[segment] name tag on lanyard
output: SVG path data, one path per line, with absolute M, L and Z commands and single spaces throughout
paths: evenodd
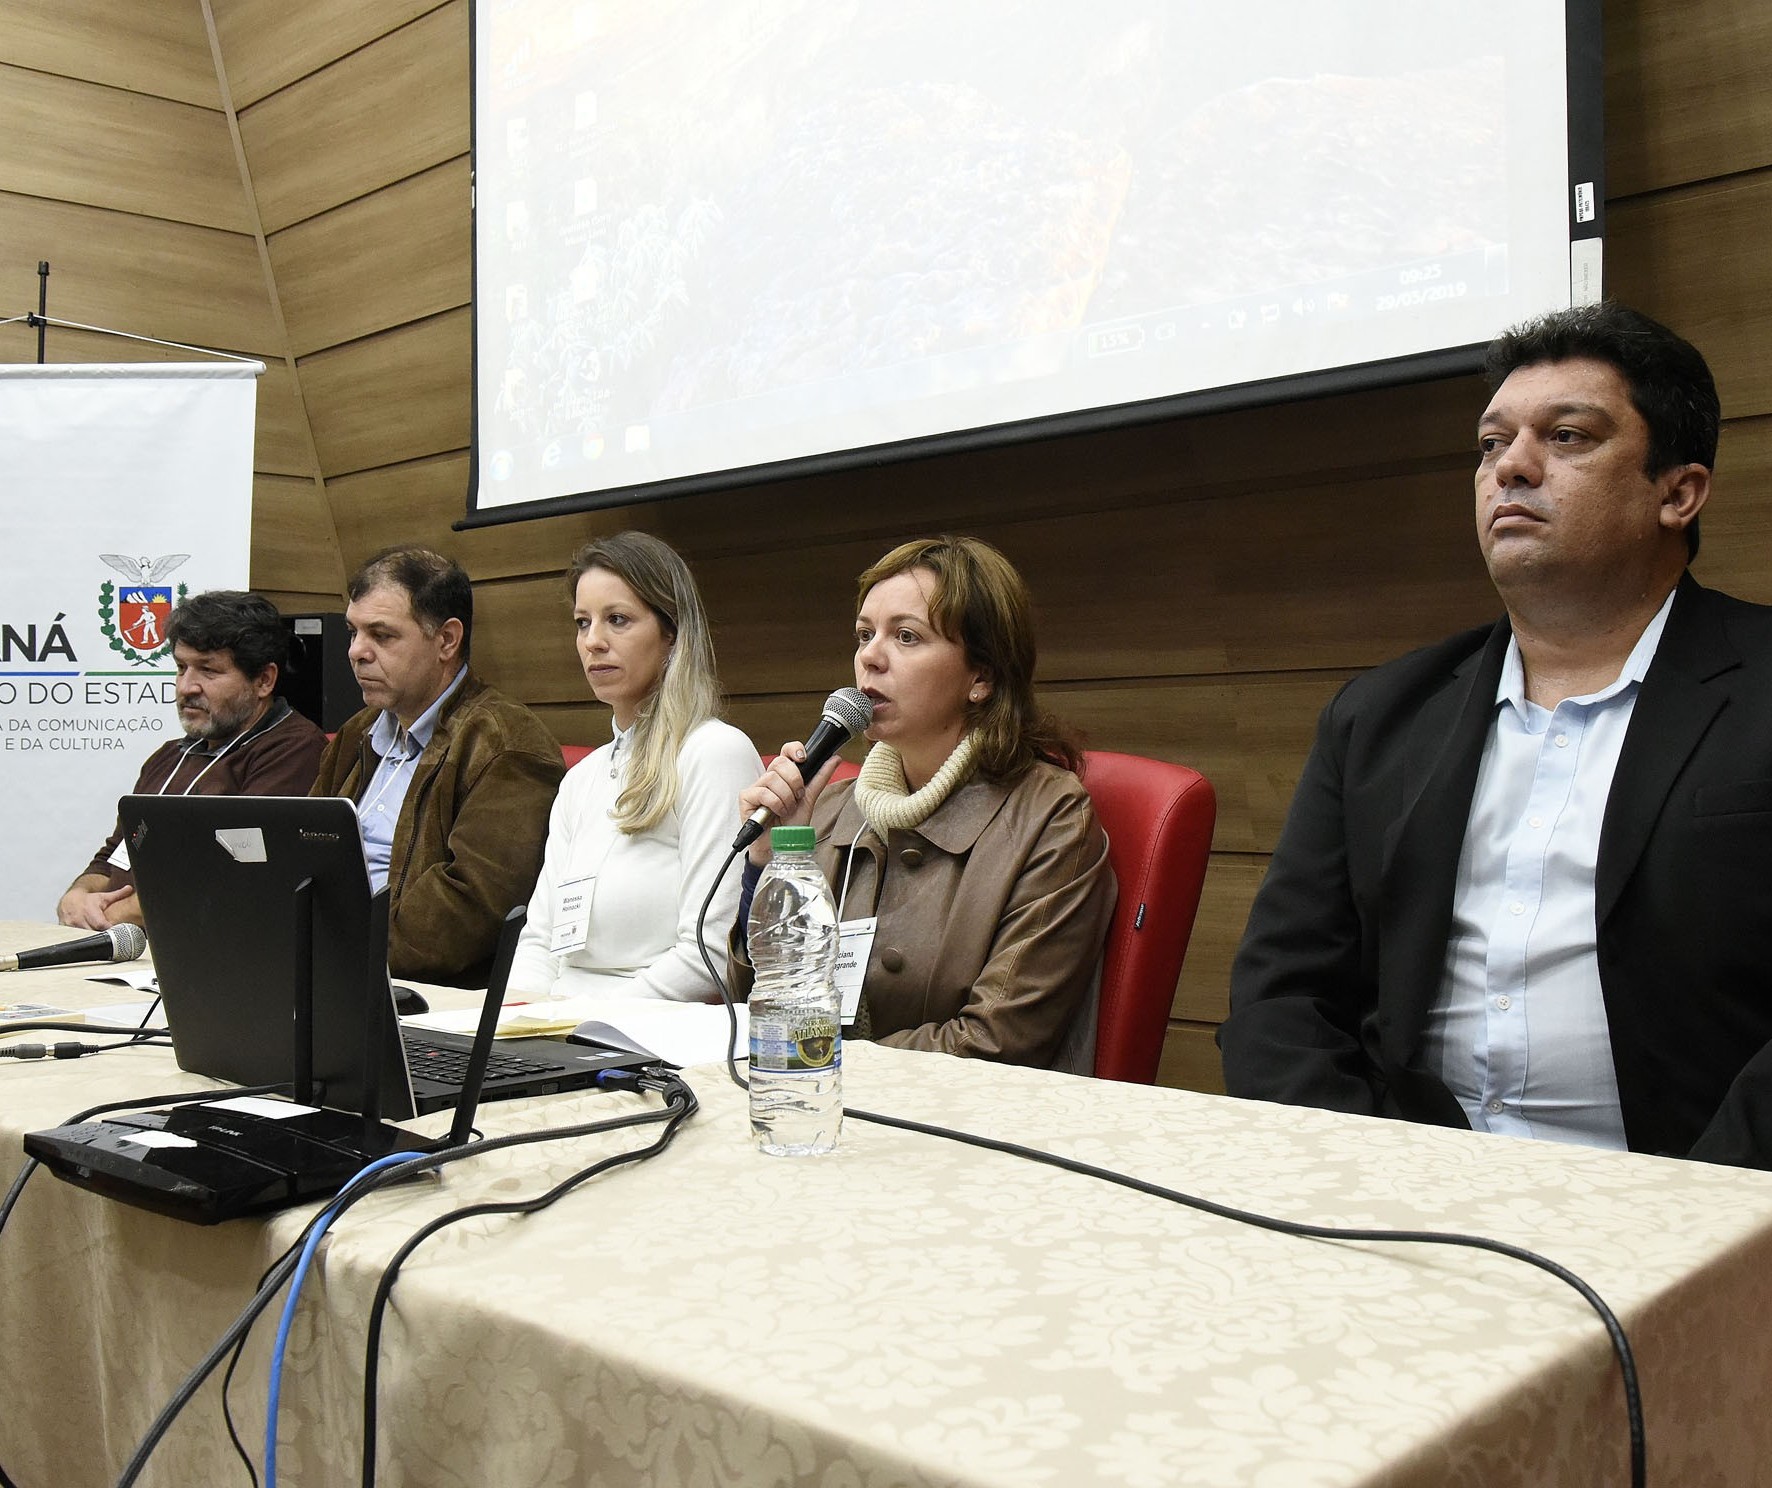
M 858 1010 L 864 980 L 878 923 L 878 916 L 842 921 L 839 927 L 840 938 L 834 980 L 840 999 L 840 1020 L 845 1025 L 853 1024 Z
M 561 883 L 554 891 L 552 934 L 550 940 L 550 953 L 560 954 L 583 949 L 588 941 L 588 922 L 594 896 L 596 875 Z

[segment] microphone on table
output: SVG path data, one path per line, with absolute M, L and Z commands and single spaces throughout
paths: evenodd
M 147 948 L 147 937 L 141 927 L 129 922 L 110 927 L 107 931 L 51 945 L 0 956 L 0 972 L 43 968 L 83 962 L 122 962 L 139 958 Z
M 870 723 L 873 709 L 873 701 L 857 688 L 845 687 L 832 692 L 826 699 L 820 721 L 805 745 L 805 759 L 797 764 L 804 780 L 810 780 L 825 763 L 853 736 L 866 730 Z M 766 807 L 758 807 L 746 820 L 734 841 L 734 851 L 747 847 L 759 837 L 773 815 Z

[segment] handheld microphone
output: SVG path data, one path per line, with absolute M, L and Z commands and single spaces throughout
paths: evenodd
M 133 960 L 141 956 L 147 947 L 147 938 L 141 926 L 123 923 L 110 927 L 107 931 L 52 945 L 0 956 L 0 972 L 43 968 L 82 962 L 119 962 Z
M 857 688 L 846 687 L 834 691 L 826 699 L 820 721 L 805 745 L 806 759 L 797 763 L 804 780 L 810 780 L 842 745 L 869 726 L 873 709 L 873 701 Z M 734 841 L 734 851 L 747 847 L 758 838 L 773 816 L 767 808 L 759 807 L 746 820 Z

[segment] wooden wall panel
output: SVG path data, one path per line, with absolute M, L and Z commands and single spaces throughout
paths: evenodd
M 1721 439 L 1712 495 L 1701 517 L 1702 548 L 1692 570 L 1702 582 L 1758 603 L 1772 603 L 1772 415 L 1726 425 Z
M 261 474 L 254 479 L 251 555 L 251 585 L 331 595 L 331 609 L 343 606 L 335 535 L 323 494 L 312 480 Z
M 1772 225 L 1772 170 L 1686 187 L 1619 204 L 1609 212 L 1608 291 L 1675 327 L 1703 351 L 1717 378 L 1727 419 L 1772 413 L 1772 359 L 1765 350 L 1772 342 L 1772 252 L 1768 252 L 1768 232 Z
M 1231 965 L 1246 922 L 1249 908 L 1266 869 L 1267 857 L 1215 853 L 1210 863 L 1174 1007 L 1175 1019 L 1216 1024 L 1227 1015 Z
M 298 364 L 321 466 L 329 477 L 466 447 L 469 438 L 468 361 L 470 354 L 470 317 L 463 308 L 299 360 Z M 444 527 L 454 514 L 433 518 L 436 529 Z
M 443 514 L 452 510 L 458 516 L 464 508 L 468 461 L 465 450 L 378 467 L 329 479 L 327 487 L 344 562 L 348 571 L 381 547 L 400 540 L 422 540 L 459 561 L 478 579 L 481 570 L 469 565 L 459 549 L 460 537 L 449 530 Z
M 466 0 L 453 1 L 240 112 L 240 129 L 265 230 L 271 232 L 464 154 L 469 147 Z
M 288 363 L 279 359 L 266 359 L 266 373 L 259 380 L 254 465 L 255 471 L 271 474 L 311 477 L 316 473 L 306 422 Z
M 0 313 L 36 301 L 28 270 L 41 258 L 51 262 L 49 313 L 57 318 L 259 357 L 269 368 L 257 388 L 255 579 L 266 589 L 302 600 L 336 589 L 342 579 L 329 509 L 314 484 L 317 465 L 266 260 L 261 254 L 251 191 L 229 129 L 228 91 L 211 48 L 203 0 L 143 5 L 134 0 L 9 0 L 0 34 L 0 111 L 10 127 L 0 167 L 0 263 L 17 266 L 13 303 L 0 298 Z M 49 335 L 49 355 L 55 362 L 184 360 L 192 353 L 55 327 Z M 35 355 L 35 334 L 18 326 L 0 328 L 0 358 L 29 361 Z
M 0 152 L 0 190 L 238 231 L 250 229 L 224 116 L 214 110 L 0 64 L 0 115 L 7 123 L 5 150 Z
M 150 3 L 118 4 L 116 0 L 6 0 L 4 25 L 0 25 L 0 62 L 214 109 L 221 107 L 216 77 L 210 58 L 201 11 L 196 3 Z
M 258 356 L 275 354 L 278 343 L 256 247 L 250 236 L 68 202 L 0 193 L 0 264 L 8 269 L 7 293 L 0 301 L 8 313 L 36 303 L 35 267 L 38 259 L 51 262 L 49 314 L 60 319 Z
M 1040 677 L 1054 681 L 1364 666 L 1494 615 L 1497 607 L 1477 555 L 1463 473 L 1431 477 L 1399 477 L 1356 489 L 1327 489 L 971 527 L 1016 560 L 1034 591 L 1040 620 Z M 831 675 L 846 675 L 854 576 L 885 550 L 886 540 L 870 538 L 700 560 L 696 568 L 715 623 L 743 639 L 722 658 L 726 686 L 735 693 L 829 690 Z M 530 584 L 516 580 L 493 588 L 501 604 L 518 605 Z M 1392 596 L 1382 607 L 1364 602 L 1379 587 Z
M 1156 1083 L 1221 1095 L 1224 1090 L 1221 1061 L 1214 1039 L 1215 1027 L 1209 1024 L 1171 1023 L 1164 1044 Z
M 1624 197 L 1696 180 L 1763 168 L 1772 158 L 1772 111 L 1765 107 L 1765 80 L 1772 75 L 1772 9 L 1761 0 L 1709 0 L 1697 6 L 1654 0 L 1614 0 L 1605 7 L 1607 171 L 1608 196 Z
M 298 5 L 285 0 L 211 0 L 216 28 L 236 107 L 243 108 L 436 8 L 437 0 L 302 0 Z
M 1150 678 L 1133 685 L 1076 684 L 1041 687 L 1040 701 L 1083 733 L 1088 745 L 1169 760 L 1196 768 L 1212 782 L 1219 802 L 1214 844 L 1219 851 L 1268 853 L 1275 844 L 1322 708 L 1353 673 L 1334 671 L 1249 674 L 1227 677 Z
M 465 156 L 295 225 L 267 240 L 293 351 L 300 356 L 467 304 L 470 296 L 468 201 L 471 181 Z
M 476 580 L 563 572 L 574 550 L 595 531 L 611 531 L 637 523 L 630 519 L 599 522 L 587 513 L 454 532 L 438 519 L 446 515 L 450 521 L 465 515 L 469 465 L 468 453 L 463 449 L 332 479 L 329 485 L 347 564 L 354 563 L 381 547 L 419 532 L 438 550 L 458 560 Z
M 329 592 L 312 592 L 278 589 L 255 583 L 254 589 L 272 602 L 281 613 L 288 615 L 338 612 L 342 607 L 339 594 Z
M 852 540 L 876 544 L 880 552 L 905 535 L 946 529 L 978 531 L 1010 521 L 1132 507 L 1168 508 L 1181 501 L 1213 500 L 1310 484 L 1467 467 L 1474 457 L 1474 427 L 1485 397 L 1479 379 L 1461 376 L 1398 390 L 1352 394 L 967 452 L 581 514 L 586 534 L 635 527 L 659 535 L 690 557 L 780 550 L 780 512 L 791 511 L 797 544 Z M 523 550 L 513 536 L 476 579 L 523 573 Z

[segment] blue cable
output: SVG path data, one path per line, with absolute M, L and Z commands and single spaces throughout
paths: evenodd
M 287 1342 L 301 1290 L 313 1256 L 321 1240 L 340 1211 L 340 1201 L 348 1190 L 366 1177 L 380 1170 L 409 1161 L 417 1154 L 403 1151 L 372 1162 L 351 1177 L 315 1222 L 309 1233 L 292 1276 L 273 1346 L 269 1376 L 264 1457 L 264 1488 L 276 1488 L 277 1429 L 283 1367 Z

